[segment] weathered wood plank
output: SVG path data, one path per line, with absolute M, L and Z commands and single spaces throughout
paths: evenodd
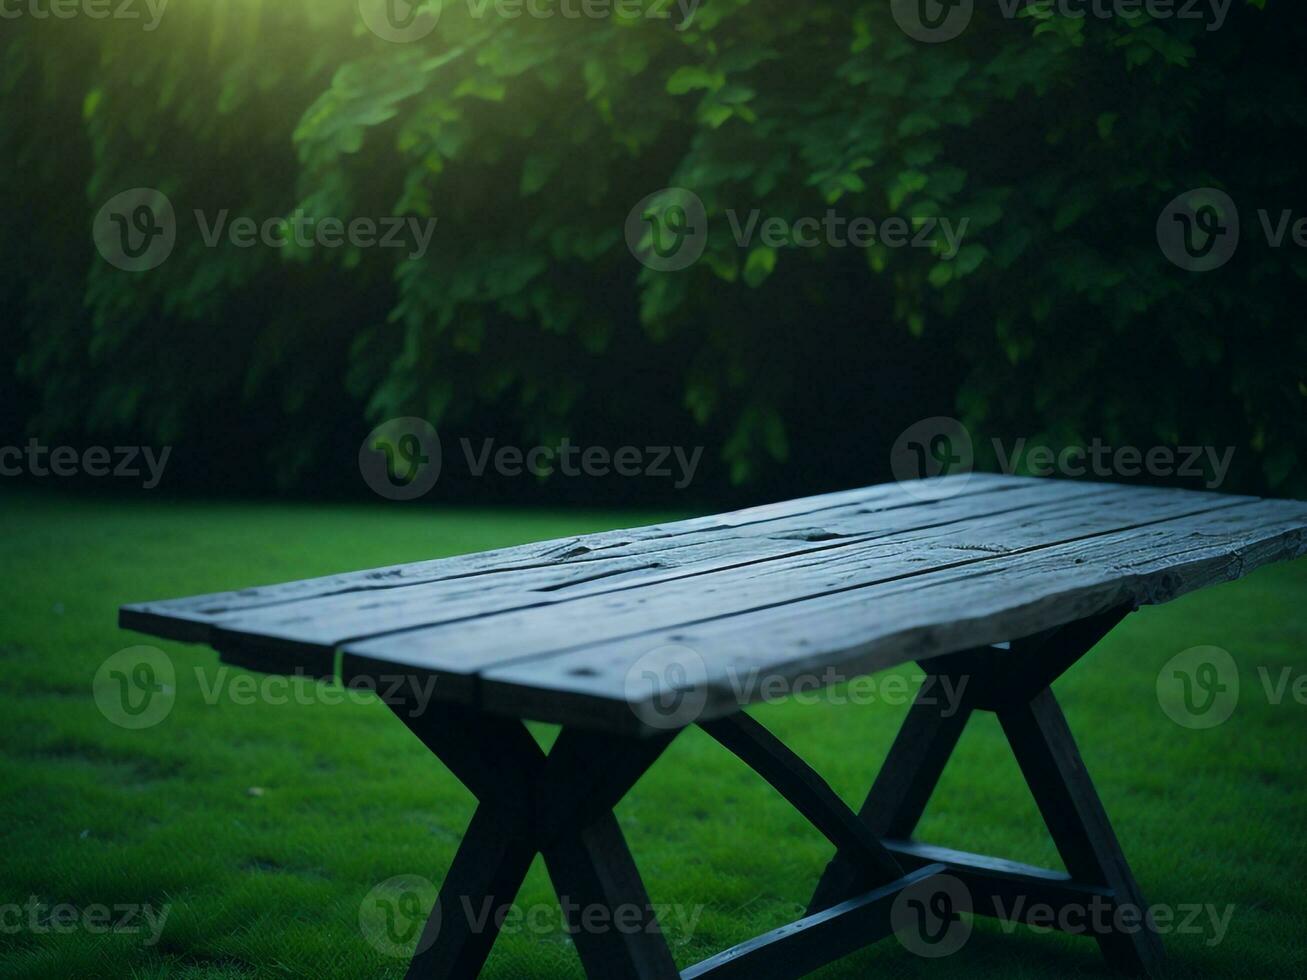
M 984 563 L 991 559 L 1220 508 L 1240 506 L 1240 498 L 1115 488 L 1105 494 L 1062 495 L 974 519 L 916 529 L 809 554 L 800 554 L 723 570 L 707 576 L 661 582 L 638 588 L 472 619 L 344 644 L 347 655 L 439 669 L 449 690 L 456 688 L 458 676 L 470 676 L 507 660 L 519 660 L 697 622 L 704 622 L 923 575 L 932 571 Z
M 895 552 L 900 544 L 961 534 L 965 548 L 982 532 L 973 522 L 1006 514 L 1006 524 L 1028 525 L 1038 540 L 1053 534 L 1057 518 L 1070 534 L 1076 519 L 1064 515 L 1071 509 L 1102 511 L 1095 519 L 1095 527 L 1124 519 L 1109 515 L 1114 504 L 1139 501 L 1139 496 L 1123 489 L 1091 485 L 1082 487 L 1048 481 L 1003 491 L 969 495 L 923 505 L 874 510 L 858 505 L 833 508 L 814 526 L 809 515 L 704 535 L 690 535 L 678 546 L 624 548 L 611 557 L 412 585 L 379 593 L 359 592 L 317 598 L 216 617 L 211 623 L 211 642 L 234 649 L 246 644 L 287 651 L 302 647 L 312 652 L 329 653 L 339 645 L 377 635 L 455 622 L 466 636 L 466 621 L 493 614 L 555 606 L 589 596 L 600 596 L 682 579 L 687 592 L 699 592 L 697 581 L 712 573 L 712 586 L 724 581 L 718 573 L 813 555 L 819 563 L 826 555 L 864 554 L 862 547 L 876 541 L 882 546 L 876 554 Z M 1160 491 L 1146 497 L 1146 506 L 1193 507 L 1193 501 Z M 784 575 L 789 565 L 766 565 Z
M 718 717 L 761 697 L 760 688 L 738 691 L 740 678 L 775 676 L 792 679 L 836 668 L 845 678 L 873 672 L 899 663 L 1022 637 L 1124 605 L 1164 602 L 1200 587 L 1233 579 L 1260 565 L 1307 554 L 1307 505 L 1261 502 L 1013 555 L 994 555 L 968 564 L 771 608 L 653 631 L 576 650 L 504 664 L 482 671 L 477 682 L 482 705 L 494 711 L 627 730 L 646 730 L 641 719 L 675 688 L 655 671 L 632 677 L 629 671 L 646 653 L 668 647 L 693 650 L 702 673 L 696 688 L 704 703 L 699 718 Z
M 931 488 L 914 487 L 910 493 L 899 484 L 886 484 L 786 501 L 676 522 L 545 541 L 489 551 L 183 598 L 123 605 L 119 620 L 122 627 L 182 641 L 208 642 L 210 624 L 216 619 L 235 613 L 318 597 L 363 592 L 380 592 L 408 585 L 607 558 L 640 544 L 679 544 L 684 537 L 787 520 L 792 521 L 842 507 L 861 506 L 878 509 L 914 506 L 935 499 L 1016 487 L 1039 481 L 977 473 L 931 481 Z
M 341 648 L 345 676 L 436 676 L 436 697 L 549 720 L 630 729 L 630 700 L 647 705 L 666 690 L 625 690 L 627 670 L 646 652 L 670 644 L 692 647 L 704 661 L 707 719 L 739 708 L 732 678 L 748 671 L 790 678 L 829 667 L 849 676 L 897 663 L 1014 638 L 1089 616 L 1114 604 L 1162 601 L 1205 584 L 1233 578 L 1262 562 L 1302 554 L 1307 505 L 1180 491 L 976 475 L 962 486 L 939 480 L 934 500 L 896 485 L 833 494 L 706 518 L 236 592 L 123 608 L 122 623 L 166 636 L 209 639 L 228 658 L 251 668 L 329 673 Z

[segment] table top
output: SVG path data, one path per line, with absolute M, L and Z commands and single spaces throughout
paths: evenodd
M 1210 493 L 977 473 L 827 494 L 673 523 L 586 535 L 473 554 L 195 597 L 122 606 L 120 626 L 162 637 L 212 645 L 230 662 L 263 671 L 356 679 L 415 678 L 434 683 L 435 697 L 528 718 L 631 732 L 657 731 L 670 699 L 693 699 L 695 718 L 717 717 L 798 684 L 844 680 L 905 662 L 1019 638 L 1119 607 L 1164 602 L 1200 587 L 1237 578 L 1261 564 L 1307 554 L 1307 503 Z

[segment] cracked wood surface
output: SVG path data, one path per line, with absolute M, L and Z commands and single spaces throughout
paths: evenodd
M 211 644 L 233 662 L 256 669 L 331 676 L 339 664 L 344 679 L 413 677 L 434 680 L 437 697 L 531 718 L 641 734 L 664 725 L 657 714 L 670 699 L 690 699 L 699 719 L 726 715 L 767 693 L 759 678 L 794 679 L 833 671 L 843 679 L 897 664 L 1028 635 L 1112 608 L 1159 602 L 1307 551 L 1307 504 L 1200 492 L 977 474 L 906 484 L 888 484 L 676 522 L 210 595 L 123 606 L 120 625 L 167 638 Z

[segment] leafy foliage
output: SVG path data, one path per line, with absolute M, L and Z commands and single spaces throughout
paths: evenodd
M 1298 458 L 1307 416 L 1307 336 L 1295 321 L 1305 265 L 1301 248 L 1271 248 L 1257 232 L 1252 208 L 1294 208 L 1300 168 L 1292 138 L 1307 122 L 1297 60 L 1307 29 L 1286 3 L 1236 5 L 1220 31 L 1191 20 L 1067 18 L 1038 2 L 1011 20 L 983 3 L 958 40 L 922 45 L 897 29 L 888 2 L 705 0 L 689 21 L 636 18 L 503 18 L 479 3 L 445 2 L 435 32 L 412 44 L 389 43 L 368 32 L 354 5 L 256 0 L 173 0 L 155 32 L 115 21 L 10 22 L 3 63 L 0 150 L 25 176 L 5 183 L 6 213 L 24 217 L 0 237 L 4 291 L 21 314 L 8 328 L 21 382 L 35 394 L 34 423 L 45 431 L 136 429 L 163 439 L 213 432 L 248 435 L 288 481 L 306 478 L 325 445 L 368 420 L 417 413 L 440 423 L 487 423 L 537 440 L 558 437 L 608 406 L 655 392 L 712 436 L 738 482 L 852 441 L 878 446 L 932 407 L 896 388 L 896 356 L 945 392 L 976 435 L 1048 441 L 1235 445 L 1238 485 L 1304 493 L 1307 470 Z M 98 259 L 84 230 L 109 196 L 136 185 L 163 189 L 184 223 L 195 209 L 252 216 L 411 215 L 439 220 L 430 250 L 210 248 L 192 230 L 158 270 L 128 276 Z M 758 209 L 763 216 L 943 217 L 968 223 L 962 250 L 739 247 L 726 216 Z M 1221 186 L 1244 206 L 1245 242 L 1229 266 L 1203 275 L 1178 270 L 1158 250 L 1153 223 L 1181 190 Z M 690 188 L 705 202 L 710 226 L 704 258 L 681 273 L 642 268 L 627 249 L 622 228 L 634 203 L 667 186 Z M 945 352 L 935 373 L 920 351 Z

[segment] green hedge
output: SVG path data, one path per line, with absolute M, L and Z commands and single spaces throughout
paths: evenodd
M 966 31 L 948 43 L 922 44 L 897 28 L 888 0 L 704 0 L 687 23 L 657 19 L 476 16 L 473 0 L 445 0 L 435 31 L 415 43 L 390 43 L 369 32 L 355 5 L 281 0 L 172 0 L 154 30 L 115 20 L 14 20 L 5 22 L 0 141 L 12 169 L 5 183 L 0 282 L 15 315 L 4 328 L 33 432 L 141 431 L 163 441 L 199 438 L 260 453 L 284 483 L 309 482 L 328 444 L 388 417 L 411 414 L 543 440 L 574 432 L 607 409 L 634 425 L 645 411 L 702 436 L 738 482 L 783 471 L 837 431 L 878 460 L 901 425 L 944 407 L 970 425 L 984 463 L 991 440 L 1238 446 L 1230 486 L 1307 493 L 1307 471 L 1297 453 L 1307 426 L 1307 335 L 1299 324 L 1303 250 L 1266 244 L 1254 213 L 1303 205 L 1300 156 L 1307 115 L 1299 64 L 1307 29 L 1292 3 L 1234 4 L 1224 21 L 1070 18 L 1039 2 L 1014 19 L 982 1 Z M 189 217 L 194 209 L 248 216 L 408 215 L 439 220 L 430 250 L 206 248 Z M 944 216 L 969 223 L 961 250 L 738 247 L 727 211 L 773 216 Z M 107 198 L 138 185 L 162 189 L 185 227 L 169 260 L 150 272 L 125 274 L 99 258 L 86 230 Z M 1222 187 L 1240 204 L 1245 237 L 1231 263 L 1211 273 L 1188 273 L 1167 261 L 1154 236 L 1159 212 L 1184 189 Z M 689 188 L 705 203 L 709 228 L 703 259 L 681 272 L 641 267 L 623 237 L 633 205 L 662 187 Z

